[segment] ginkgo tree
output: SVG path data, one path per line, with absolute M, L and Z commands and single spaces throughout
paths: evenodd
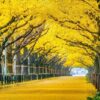
M 56 37 L 66 42 L 66 46 L 67 45 L 77 48 L 77 47 L 84 51 L 81 56 L 82 56 L 79 60 L 79 62 L 85 66 L 91 66 L 86 63 L 90 61 L 91 59 L 93 63 L 92 63 L 91 67 L 92 66 L 94 66 L 92 71 L 95 75 L 95 83 L 94 83 L 98 89 L 100 88 L 100 84 L 99 79 L 100 81 L 100 74 L 99 76 L 100 70 L 100 1 L 98 0 L 81 0 L 73 1 L 69 0 L 69 3 L 68 1 L 64 1 L 62 2 L 66 5 L 65 6 L 63 5 L 60 10 L 65 14 L 65 17 L 63 19 L 55 16 L 49 16 L 60 25 L 65 28 L 69 30 L 68 31 L 63 34 L 57 34 Z M 85 62 L 84 58 L 82 61 L 82 59 L 84 55 L 90 57 L 84 65 L 84 60 Z M 66 33 L 66 35 L 64 34 Z
M 22 62 L 30 55 L 37 51 L 38 48 L 42 49 L 41 48 L 42 44 L 49 41 L 50 46 L 46 45 L 46 47 L 43 44 L 43 48 L 46 48 L 45 50 L 39 50 L 37 54 L 40 57 L 37 57 L 39 64 L 43 65 L 47 64 L 54 67 L 61 66 L 81 66 L 83 67 L 88 65 L 89 66 L 93 66 L 94 60 L 96 56 L 100 54 L 99 47 L 100 43 L 99 36 L 99 27 L 98 29 L 99 21 L 99 12 L 98 6 L 99 4 L 94 0 L 90 1 L 80 0 L 73 0 L 75 1 L 69 0 L 19 0 L 1 0 L 0 3 L 0 45 L 1 43 L 0 51 L 0 62 L 2 59 L 3 51 L 8 47 L 13 46 L 13 56 L 17 53 L 21 51 L 25 47 L 27 47 L 29 52 L 27 56 L 23 58 L 22 57 Z M 52 47 L 56 47 L 56 48 L 53 54 L 51 48 L 54 50 L 54 48 Z M 46 55 L 46 53 L 48 53 L 47 56 Z M 1 68 L 0 71 L 1 73 Z M 46 60 L 45 57 L 46 56 Z
M 12 46 L 13 46 L 13 57 L 17 52 L 21 52 L 19 51 L 26 46 L 30 47 L 29 48 L 29 51 L 32 52 L 36 43 L 41 36 L 42 32 L 45 31 L 45 27 L 44 25 L 47 20 L 48 18 L 49 20 L 49 13 L 54 14 L 56 12 L 60 13 L 59 12 L 58 7 L 56 3 L 56 1 L 45 1 L 39 0 L 41 1 L 35 0 L 36 1 L 30 0 L 22 0 L 24 1 L 16 0 L 1 0 L 0 3 L 0 22 L 1 20 L 0 27 L 0 47 L 1 45 L 0 50 L 0 62 L 2 62 L 3 53 L 7 47 Z M 55 3 L 57 7 L 56 8 L 54 11 L 55 12 L 52 12 L 51 7 L 55 8 Z M 1 64 L 0 67 L 0 74 L 2 70 Z M 49 4 L 49 6 L 45 5 L 45 3 Z M 30 54 L 29 52 L 28 56 Z M 0 78 L 2 78 L 1 76 Z
M 65 38 L 62 38 L 61 34 L 58 34 L 56 37 L 60 39 L 61 39 L 67 43 L 65 44 L 67 44 L 74 47 L 78 47 L 84 49 L 86 51 L 87 55 L 91 56 L 94 59 L 96 59 L 96 63 L 98 63 L 98 64 L 95 68 L 98 68 L 98 65 L 99 65 L 99 69 L 96 69 L 96 71 L 99 71 L 100 67 L 100 33 L 99 35 L 100 31 L 99 32 L 100 24 L 100 12 L 98 1 L 96 2 L 95 0 L 89 1 L 84 0 L 80 0 L 78 1 L 68 2 L 70 3 L 70 7 L 69 5 L 64 9 L 63 7 L 62 11 L 65 15 L 66 13 L 65 19 L 62 19 L 64 20 L 58 18 L 54 16 L 51 16 L 52 18 L 53 19 L 59 24 L 63 27 L 64 27 L 70 30 L 71 31 L 72 31 L 74 32 L 70 34 L 68 32 L 69 32 L 69 30 L 66 34 L 68 34 L 69 34 L 70 37 L 72 35 L 76 37 L 73 37 L 73 39 L 67 38 L 69 36 L 67 35 L 67 37 L 65 35 Z M 75 6 L 73 6 L 73 4 L 78 4 Z M 71 9 L 70 8 L 68 12 L 68 7 L 72 8 Z M 76 34 L 76 36 L 74 35 L 72 34 Z M 67 5 L 67 3 L 64 4 Z M 65 0 L 64 2 L 66 2 Z
M 36 18 L 40 21 L 35 24 L 34 22 L 36 21 L 32 14 L 29 14 L 29 11 L 26 10 L 26 8 L 21 9 L 21 11 L 15 13 L 16 9 L 15 11 L 10 10 L 13 9 L 13 5 L 12 7 L 11 9 L 10 4 L 13 4 L 17 2 L 8 1 L 10 2 L 6 1 L 4 2 L 0 2 L 1 8 L 1 17 L 0 15 L 1 20 L 3 18 L 2 24 L 0 26 L 0 37 L 1 41 L 0 54 L 0 62 L 2 61 L 2 57 L 3 53 L 4 50 L 11 45 L 17 45 L 12 47 L 15 47 L 13 48 L 14 52 L 13 55 L 14 55 L 18 52 L 23 48 L 28 45 L 32 44 L 33 48 L 36 43 L 41 36 L 43 31 L 44 31 L 45 27 L 44 29 L 45 20 L 39 20 L 42 18 L 38 19 L 40 18 Z M 0 79 L 2 80 L 2 68 L 0 64 L 0 71 L 1 75 Z M 4 10 L 7 9 L 7 15 L 3 12 L 2 11 L 3 10 Z M 9 19 L 6 20 L 6 19 L 7 18 L 9 18 Z M 16 5 L 14 5 L 14 6 L 18 6 Z M 32 50 L 33 49 L 29 50 L 32 51 Z M 6 17 L 6 18 L 5 18 L 5 15 Z

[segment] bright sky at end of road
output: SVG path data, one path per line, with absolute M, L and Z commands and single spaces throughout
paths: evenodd
M 71 73 L 72 76 L 86 76 L 88 74 L 88 70 L 87 70 L 84 68 L 72 68 Z

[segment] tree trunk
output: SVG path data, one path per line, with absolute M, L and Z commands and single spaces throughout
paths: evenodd
M 2 59 L 1 58 L 1 54 L 0 56 L 0 81 L 2 81 L 2 67 L 1 63 Z
M 97 79 L 97 89 L 100 90 L 100 55 L 98 55 L 98 61 L 97 59 L 98 63 L 97 61 L 98 68 Z
M 17 64 L 16 63 L 17 57 L 18 56 L 14 55 L 13 60 L 13 73 L 16 77 L 16 66 Z
M 0 83 L 3 84 L 3 75 L 2 62 L 2 53 L 0 51 Z
M 94 65 L 95 69 L 95 85 L 98 90 L 100 89 L 100 55 L 97 55 L 95 61 L 95 67 Z

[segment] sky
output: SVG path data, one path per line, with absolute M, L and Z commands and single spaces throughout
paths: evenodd
M 71 73 L 72 76 L 86 76 L 88 72 L 89 71 L 84 68 L 72 68 Z

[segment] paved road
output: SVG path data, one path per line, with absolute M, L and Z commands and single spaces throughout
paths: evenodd
M 56 78 L 52 78 L 41 80 L 31 81 L 29 82 L 25 82 L 21 84 L 16 84 L 16 86 L 11 86 L 7 88 L 0 89 L 0 100 L 86 100 L 87 97 L 90 96 L 94 95 L 96 90 L 95 90 L 94 86 L 90 83 L 87 82 L 85 77 L 58 77 Z

